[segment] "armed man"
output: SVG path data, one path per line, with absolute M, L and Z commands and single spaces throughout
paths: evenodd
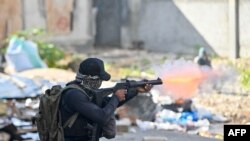
M 64 91 L 61 99 L 59 108 L 63 126 L 75 114 L 75 119 L 71 125 L 64 128 L 64 137 L 65 141 L 98 141 L 100 137 L 114 138 L 115 134 L 115 129 L 109 129 L 111 128 L 115 128 L 114 111 L 115 113 L 116 108 L 122 105 L 133 98 L 139 93 L 145 93 L 150 91 L 154 84 L 146 83 L 140 83 L 139 85 L 135 85 L 138 83 L 121 83 L 118 86 L 111 89 L 107 89 L 106 90 L 106 95 L 98 99 L 97 99 L 102 93 L 101 89 L 99 89 L 103 81 L 108 81 L 111 76 L 105 70 L 103 61 L 97 58 L 89 58 L 80 62 L 79 70 L 76 75 L 75 80 L 71 81 L 66 85 L 76 85 L 82 89 L 74 88 L 68 89 Z M 105 96 L 108 95 L 110 90 L 114 94 L 110 97 Z M 133 87 L 128 87 L 128 84 Z M 103 89 L 104 94 L 105 93 L 105 89 Z

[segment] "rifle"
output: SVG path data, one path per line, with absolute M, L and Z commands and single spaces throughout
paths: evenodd
M 101 107 L 102 105 L 103 98 L 120 89 L 127 89 L 127 90 L 131 88 L 136 88 L 144 86 L 148 84 L 155 85 L 160 85 L 162 84 L 162 80 L 159 78 L 155 80 L 141 80 L 143 81 L 126 80 L 125 82 L 121 82 L 117 83 L 116 84 L 114 87 L 108 88 L 104 88 L 92 91 L 94 95 L 94 102 L 97 106 Z M 91 141 L 99 141 L 99 134 L 101 129 L 100 129 L 99 125 L 95 123 L 93 129 L 91 139 Z

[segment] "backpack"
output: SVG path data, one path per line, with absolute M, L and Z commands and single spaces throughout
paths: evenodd
M 77 118 L 78 114 L 78 113 L 73 114 L 65 123 L 63 126 L 61 123 L 61 117 L 59 109 L 59 105 L 62 94 L 64 90 L 75 88 L 73 89 L 78 89 L 84 92 L 84 90 L 77 85 L 69 85 L 64 88 L 63 89 L 60 85 L 56 85 L 51 88 L 46 90 L 45 93 L 40 96 L 40 102 L 38 111 L 36 115 L 33 120 L 36 124 L 38 133 L 40 138 L 40 141 L 64 141 L 64 134 L 63 130 L 66 126 L 71 127 Z

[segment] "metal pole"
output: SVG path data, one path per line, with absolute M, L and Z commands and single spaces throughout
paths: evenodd
M 240 23 L 239 18 L 240 18 L 239 15 L 239 0 L 235 0 L 235 34 L 236 32 L 235 37 L 236 38 L 235 41 L 236 39 L 235 44 L 235 56 L 236 60 L 238 58 L 240 58 L 240 34 L 239 21 Z

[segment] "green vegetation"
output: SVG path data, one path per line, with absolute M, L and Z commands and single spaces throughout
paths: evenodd
M 9 36 L 4 42 L 4 50 L 6 50 L 8 44 L 11 38 L 15 37 L 22 38 L 28 40 L 30 40 L 36 43 L 38 47 L 39 53 L 41 57 L 49 67 L 63 67 L 59 65 L 58 64 L 57 62 L 64 58 L 65 55 L 63 51 L 59 48 L 53 44 L 45 41 L 42 39 L 46 36 L 48 36 L 45 31 L 45 30 L 37 28 L 36 28 L 34 29 L 33 29 L 22 31 L 17 32 Z
M 247 62 L 247 60 L 242 59 L 240 60 L 236 63 L 236 67 L 238 71 L 240 74 L 240 78 L 239 78 L 241 86 L 245 92 L 249 92 L 250 90 L 250 66 Z
M 39 53 L 41 57 L 46 63 L 48 66 L 49 67 L 61 67 L 57 65 L 57 62 L 64 58 L 64 54 L 65 55 L 63 51 L 56 47 L 54 44 L 48 43 L 42 41 L 38 41 L 36 42 L 37 44 L 39 49 Z
M 250 69 L 246 70 L 245 68 L 245 70 L 241 70 L 240 74 L 241 72 L 241 74 L 240 78 L 242 86 L 245 88 L 250 89 Z

